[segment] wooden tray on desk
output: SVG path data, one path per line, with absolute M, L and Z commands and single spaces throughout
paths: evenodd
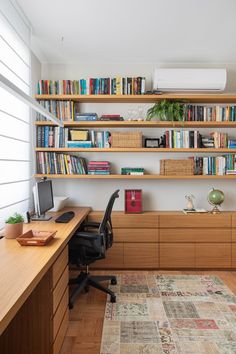
M 21 235 L 17 238 L 15 239 L 23 246 L 43 246 L 47 244 L 55 235 L 57 231 L 44 231 L 30 230 L 25 233 Z

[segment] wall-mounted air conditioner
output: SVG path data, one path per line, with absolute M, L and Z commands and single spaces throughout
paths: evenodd
M 163 91 L 190 91 L 194 92 L 207 91 L 217 92 L 225 90 L 227 76 L 226 69 L 172 69 L 156 69 L 154 73 L 153 84 L 153 89 Z

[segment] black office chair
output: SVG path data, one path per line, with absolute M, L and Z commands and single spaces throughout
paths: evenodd
M 113 235 L 111 217 L 112 209 L 116 198 L 119 198 L 119 190 L 116 190 L 111 196 L 109 201 L 101 223 L 92 222 L 88 223 L 83 223 L 80 229 L 73 236 L 69 243 L 69 262 L 76 265 L 79 269 L 82 266 L 86 266 L 86 271 L 81 271 L 78 277 L 69 280 L 69 284 L 74 285 L 72 292 L 69 299 L 69 308 L 73 308 L 74 301 L 79 293 L 84 289 L 88 291 L 90 286 L 98 289 L 110 295 L 110 302 L 116 302 L 116 297 L 114 292 L 100 284 L 101 281 L 110 280 L 113 285 L 117 284 L 116 277 L 107 275 L 95 276 L 90 275 L 89 270 L 89 265 L 98 260 L 106 258 L 106 250 L 112 246 L 113 240 Z

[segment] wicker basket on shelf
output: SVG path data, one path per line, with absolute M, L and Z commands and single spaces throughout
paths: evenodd
M 160 160 L 160 174 L 162 175 L 177 176 L 194 175 L 194 163 L 193 159 L 184 159 L 180 160 L 168 159 L 163 159 L 165 160 Z
M 111 147 L 114 148 L 141 148 L 142 146 L 142 132 L 112 132 L 111 135 Z

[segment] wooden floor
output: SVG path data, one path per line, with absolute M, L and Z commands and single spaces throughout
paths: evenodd
M 99 291 L 91 288 L 90 293 L 82 293 L 78 298 L 73 308 L 70 312 L 70 321 L 68 330 L 60 354 L 99 354 L 103 323 L 104 314 L 106 299 L 106 295 Z M 143 271 L 142 274 L 204 274 L 215 275 L 221 278 L 228 287 L 236 294 L 236 272 L 218 271 Z M 112 274 L 137 273 L 137 271 L 122 271 L 102 272 L 100 271 L 95 274 Z M 139 275 L 142 271 L 138 271 Z

